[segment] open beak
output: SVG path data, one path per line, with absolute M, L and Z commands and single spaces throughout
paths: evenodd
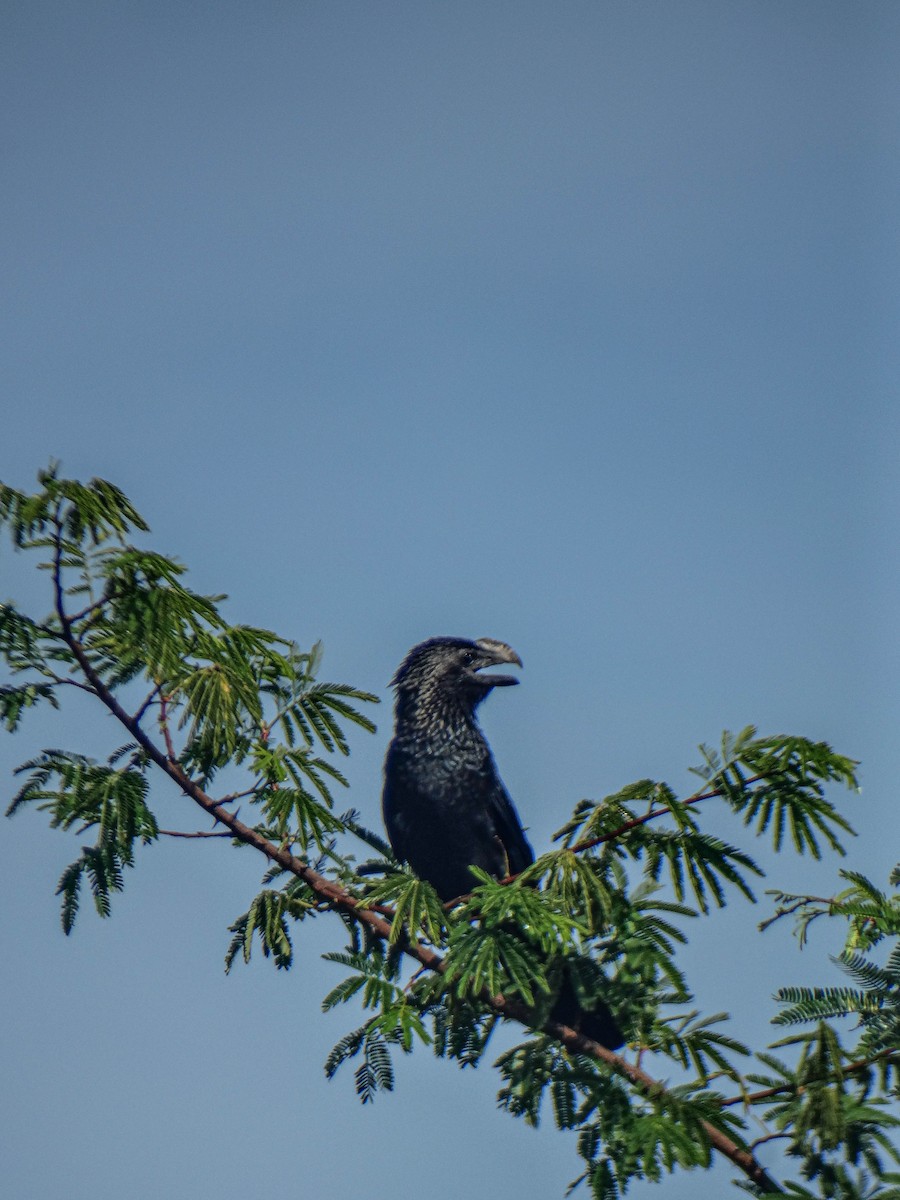
M 482 638 L 477 640 L 476 644 L 483 653 L 486 661 L 476 670 L 480 671 L 487 667 L 502 664 L 514 664 L 522 668 L 522 661 L 518 654 L 507 644 L 491 638 Z M 484 675 L 479 678 L 486 684 L 493 687 L 500 686 L 512 686 L 520 682 L 517 677 L 510 675 Z

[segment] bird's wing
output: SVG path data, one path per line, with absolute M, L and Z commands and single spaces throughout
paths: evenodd
M 490 800 L 491 815 L 507 856 L 509 874 L 518 874 L 534 861 L 534 853 L 526 837 L 516 810 L 513 803 L 501 781 L 496 777 Z

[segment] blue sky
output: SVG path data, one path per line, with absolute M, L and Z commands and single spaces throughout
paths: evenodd
M 230 615 L 326 647 L 325 674 L 380 693 L 409 645 L 436 633 L 502 637 L 524 658 L 523 686 L 491 698 L 483 718 L 506 782 L 539 848 L 578 801 L 650 775 L 686 789 L 697 743 L 747 723 L 826 739 L 863 762 L 863 795 L 845 800 L 859 833 L 852 862 L 881 880 L 897 859 L 897 243 L 900 13 L 893 3 L 435 3 L 100 3 L 8 5 L 0 19 L 4 298 L 0 359 L 5 415 L 0 478 L 23 487 L 52 456 L 72 475 L 113 478 L 152 523 L 155 546 L 188 562 L 197 589 L 230 593 Z M 349 1075 L 327 1085 L 320 1066 L 350 1015 L 319 1016 L 319 998 L 337 979 L 316 955 L 332 945 L 324 927 L 288 975 L 258 964 L 222 977 L 227 926 L 252 897 L 262 867 L 216 843 L 158 846 L 143 855 L 108 923 L 86 911 L 72 939 L 61 936 L 53 887 L 77 845 L 26 813 L 0 826 L 3 949 L 12 1037 L 2 1051 L 4 1168 L 16 1198 L 238 1200 L 270 1189 L 415 1197 L 427 1182 L 432 1200 L 468 1195 L 559 1195 L 577 1167 L 570 1139 L 497 1115 L 491 1071 L 460 1073 L 421 1054 L 400 1067 L 397 1093 L 361 1110 Z M 755 939 L 760 912 L 736 902 L 697 931 L 684 960 L 704 1010 L 732 1010 L 738 1036 L 765 1039 L 775 986 L 824 977 L 828 936 L 800 956 L 786 929 Z M 80 709 L 0 743 L 0 779 L 37 747 L 62 744 L 101 753 L 119 743 L 105 719 Z M 383 705 L 376 737 L 354 738 L 349 801 L 375 825 L 391 708 Z M 839 863 L 774 862 L 769 886 L 831 890 Z M 35 596 L 26 561 L 0 550 L 0 593 Z M 720 1195 L 726 1172 L 668 1183 L 672 1198 Z M 744 836 L 713 811 L 709 828 L 733 839 Z

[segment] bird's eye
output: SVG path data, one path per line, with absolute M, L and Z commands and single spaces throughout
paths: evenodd
M 463 651 L 462 660 L 465 665 L 471 665 L 477 657 L 475 652 L 471 650 Z

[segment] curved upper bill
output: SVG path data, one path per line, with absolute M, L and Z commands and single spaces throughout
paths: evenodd
M 514 664 L 520 667 L 523 665 L 520 657 L 507 643 L 491 638 L 479 638 L 475 643 L 483 653 L 483 660 L 474 667 L 475 671 L 481 671 L 488 667 L 501 664 Z M 488 675 L 478 676 L 483 683 L 490 686 L 508 686 L 515 685 L 520 682 L 517 677 L 510 675 Z

